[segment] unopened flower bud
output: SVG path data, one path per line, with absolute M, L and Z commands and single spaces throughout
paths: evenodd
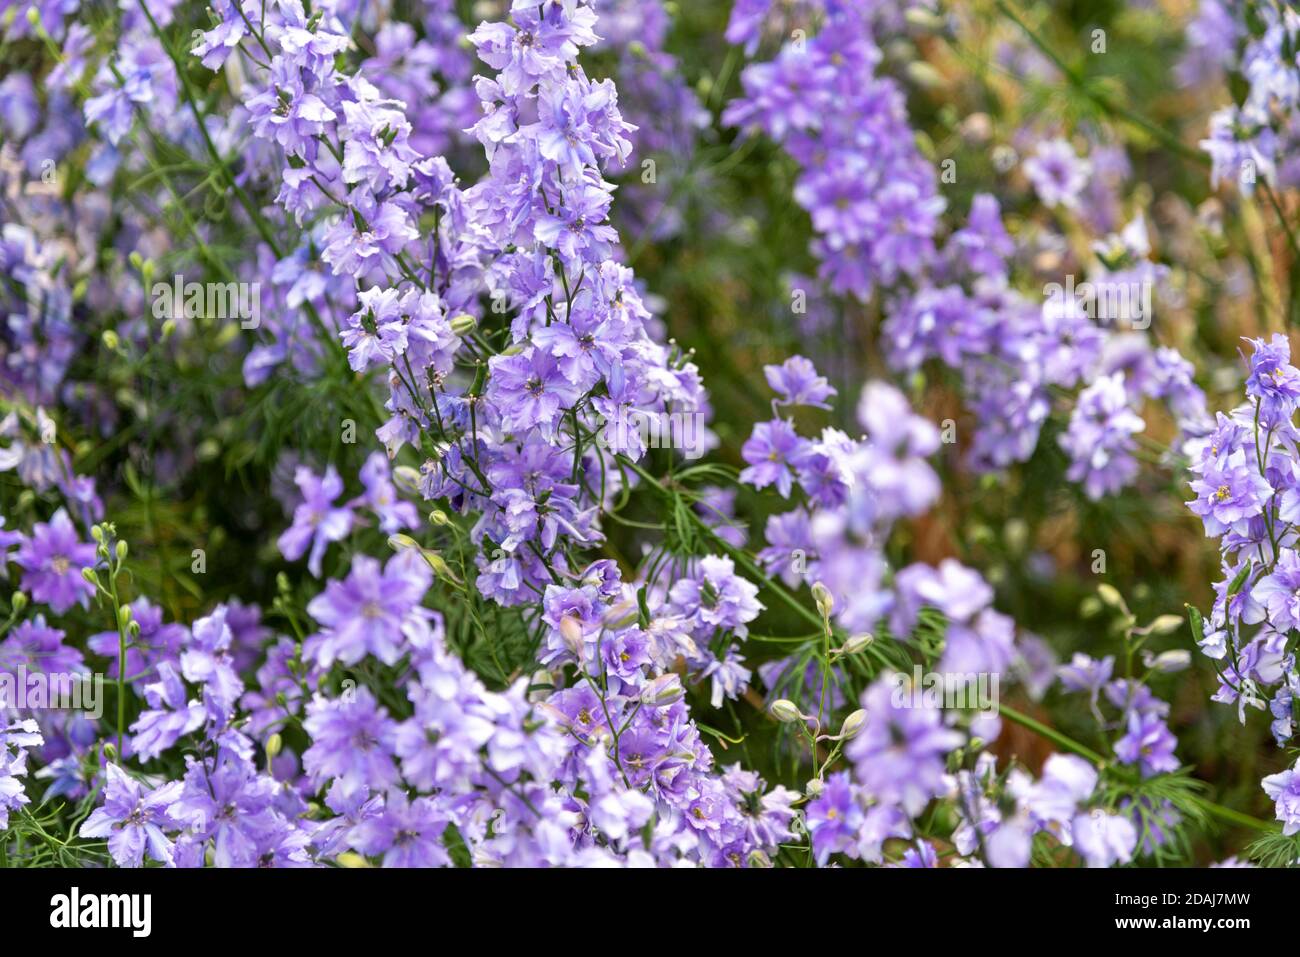
M 81 572 L 83 579 L 89 583 L 98 587 L 99 583 L 98 576 L 94 569 L 90 568 L 83 568 Z
M 946 80 L 940 72 L 929 64 L 919 60 L 914 60 L 907 64 L 906 71 L 909 78 L 917 85 L 925 89 L 938 89 L 946 85 Z
M 437 577 L 450 581 L 458 585 L 462 583 L 452 570 L 450 566 L 442 556 L 433 550 L 421 548 L 420 552 Z
M 14 614 L 16 615 L 22 612 L 28 604 L 29 600 L 27 594 L 21 591 L 16 591 L 11 598 L 11 607 Z
M 282 736 L 278 733 L 273 733 L 268 738 L 265 744 L 265 751 L 268 759 L 273 760 L 281 753 L 283 746 Z
M 791 723 L 801 720 L 803 716 L 795 704 L 788 699 L 781 698 L 775 701 L 770 705 L 769 710 L 773 717 L 783 723 Z
M 805 794 L 810 798 L 815 798 L 819 796 L 824 789 L 824 782 L 819 778 L 812 778 L 807 784 L 805 788 Z
M 1120 609 L 1124 608 L 1124 601 L 1118 590 L 1108 584 L 1104 583 L 1099 585 L 1097 589 L 1098 595 L 1102 602 L 1106 605 L 1113 608 Z
M 443 511 L 439 509 L 432 510 L 428 517 L 430 523 L 436 526 L 447 526 L 451 524 L 449 516 Z
M 867 718 L 867 712 L 863 709 L 858 709 L 853 712 L 846 718 L 841 727 L 839 737 L 842 740 L 848 740 L 856 736 L 861 730 Z
M 1146 655 L 1145 662 L 1148 668 L 1157 672 L 1167 674 L 1179 672 L 1189 667 L 1191 663 L 1191 655 L 1189 651 L 1184 649 L 1177 649 L 1164 652 L 1154 656 Z
M 459 336 L 464 336 L 474 331 L 477 326 L 477 321 L 475 317 L 466 313 L 458 315 L 450 320 L 450 327 L 453 333 Z
M 857 654 L 863 651 L 874 642 L 874 636 L 869 633 L 860 633 L 849 638 L 841 648 L 841 653 L 847 655 Z
M 639 610 L 635 602 L 621 602 L 610 607 L 602 617 L 602 623 L 611 630 L 619 630 L 637 623 L 639 619 Z
M 565 615 L 561 620 L 559 627 L 560 634 L 568 650 L 581 660 L 583 656 L 584 644 L 584 630 L 581 622 L 574 615 Z
M 812 586 L 811 592 L 818 608 L 823 617 L 829 617 L 834 608 L 834 599 L 831 593 L 824 584 L 819 581 Z
M 684 690 L 681 684 L 680 677 L 674 673 L 657 676 L 643 688 L 641 695 L 641 702 L 652 707 L 664 707 L 674 703 L 684 697 Z
M 393 469 L 392 475 L 394 484 L 400 489 L 410 494 L 418 494 L 420 483 L 420 474 L 418 470 L 409 466 L 399 466 Z
M 127 542 L 120 539 L 116 544 L 115 549 L 116 558 L 119 563 L 124 562 L 128 554 L 129 550 Z
M 397 551 L 414 548 L 420 548 L 419 543 L 409 535 L 399 533 L 388 536 L 388 544 L 393 550 Z
M 1147 633 L 1151 635 L 1165 635 L 1174 633 L 1182 627 L 1184 620 L 1182 616 L 1169 614 L 1157 617 L 1146 629 Z

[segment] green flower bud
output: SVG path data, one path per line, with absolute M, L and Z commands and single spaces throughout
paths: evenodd
M 802 720 L 803 716 L 797 707 L 792 701 L 783 698 L 775 701 L 769 706 L 769 712 L 781 723 L 790 723 Z
M 822 582 L 818 581 L 813 585 L 811 590 L 814 599 L 821 614 L 824 618 L 828 618 L 834 610 L 834 599 L 831 593 Z
M 450 329 L 458 336 L 464 336 L 473 332 L 477 326 L 477 321 L 475 317 L 469 314 L 461 313 L 450 320 Z
M 839 736 L 840 740 L 848 740 L 856 736 L 861 730 L 867 718 L 867 713 L 865 709 L 858 709 L 851 713 L 842 724 Z

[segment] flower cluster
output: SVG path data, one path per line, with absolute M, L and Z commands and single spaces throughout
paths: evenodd
M 1245 402 L 1227 414 L 1219 413 L 1216 429 L 1206 440 L 1191 467 L 1193 499 L 1186 506 L 1203 521 L 1207 536 L 1218 539 L 1223 580 L 1215 584 L 1216 599 L 1208 616 L 1198 620 L 1198 643 L 1202 652 L 1215 661 L 1221 682 L 1213 700 L 1234 705 L 1243 724 L 1248 707 L 1268 712 L 1272 716 L 1271 731 L 1280 748 L 1293 742 L 1300 680 L 1292 637 L 1300 622 L 1300 561 L 1294 525 L 1300 518 L 1300 473 L 1294 417 L 1300 397 L 1300 370 L 1291 364 L 1290 345 L 1285 336 L 1275 335 L 1270 340 L 1252 339 Z M 1263 782 L 1289 835 L 1300 827 L 1290 771 L 1266 777 Z
M 1198 16 L 1188 27 L 1189 50 L 1183 64 L 1184 81 L 1195 82 L 1204 79 L 1206 74 L 1238 73 L 1243 80 L 1244 96 L 1210 116 L 1208 136 L 1199 144 L 1212 160 L 1211 184 L 1232 183 L 1245 195 L 1251 195 L 1260 181 L 1273 185 L 1295 185 L 1297 170 L 1293 157 L 1300 132 L 1300 63 L 1296 46 L 1300 35 L 1300 15 L 1291 7 L 1224 3 L 1209 0 L 1199 5 Z
M 899 84 L 882 73 L 879 40 L 900 28 L 877 6 L 814 2 L 787 14 L 798 29 L 771 62 L 751 64 L 744 72 L 745 97 L 729 106 L 726 116 L 732 124 L 759 129 L 781 144 L 802 167 L 794 196 L 809 213 L 822 278 L 831 292 L 866 300 L 882 289 L 886 318 L 880 328 L 881 346 L 898 372 L 910 372 L 935 359 L 958 376 L 976 422 L 966 450 L 973 467 L 998 472 L 1030 458 L 1060 392 L 1082 386 L 1060 444 L 1071 458 L 1067 474 L 1093 500 L 1129 487 L 1138 475 L 1132 435 L 1142 431 L 1141 404 L 1150 397 L 1167 403 L 1185 440 L 1208 432 L 1208 415 L 1191 366 L 1169 347 L 1155 347 L 1138 331 L 1150 326 L 1150 293 L 1167 271 L 1154 262 L 1141 213 L 1121 231 L 1096 241 L 1088 282 L 1098 290 L 1092 297 L 1075 295 L 1073 285 L 1049 284 L 1041 305 L 1014 289 L 1011 266 L 1026 242 L 1007 233 L 998 200 L 986 193 L 974 196 L 965 221 L 940 246 L 941 218 L 948 204 L 939 192 L 940 172 L 918 151 Z M 1102 180 L 1066 139 L 1040 138 L 1022 170 L 1044 206 L 1078 213 L 1091 180 Z M 737 4 L 728 37 L 755 49 L 763 33 L 766 4 Z M 821 21 L 815 36 L 805 37 L 809 20 Z
M 1294 748 L 1300 594 L 1299 372 L 1285 335 L 1250 339 L 1245 404 L 1211 419 L 1202 385 L 1233 386 L 1204 328 L 1174 322 L 1150 333 L 1151 308 L 1239 288 L 1217 202 L 1191 212 L 1134 182 L 1119 114 L 1090 92 L 1089 123 L 1070 125 L 1075 111 L 1014 110 L 927 102 L 958 67 L 939 52 L 970 33 L 1027 85 L 1064 80 L 1043 39 L 1013 13 L 973 33 L 970 11 L 843 0 L 738 0 L 715 37 L 675 4 L 621 0 L 509 0 L 492 4 L 261 0 L 127 4 L 113 17 L 60 0 L 0 15 L 9 70 L 0 89 L 0 629 L 0 860 L 121 867 L 1112 866 L 1188 859 L 1204 812 L 1269 827 L 1202 794 L 1171 691 L 1193 656 L 1172 643 L 1184 619 L 1137 615 L 1168 600 L 1178 578 L 1078 592 L 1088 549 L 1096 576 L 1138 561 L 1112 525 L 1147 534 L 1123 492 L 1157 487 L 1146 467 L 1190 468 L 1191 511 L 1218 542 L 1222 572 L 1212 610 L 1190 622 L 1220 681 L 1215 701 L 1262 712 L 1279 747 Z M 1208 0 L 1191 27 L 1183 80 L 1240 72 L 1244 99 L 1211 121 L 1214 181 L 1250 163 L 1273 189 L 1288 185 L 1298 24 L 1291 10 L 1248 14 Z M 1285 759 L 1261 783 L 1280 823 L 1248 850 L 1253 860 L 1293 861 L 1300 827 L 1300 767 Z M 787 282 L 799 328 L 741 313 Z M 1283 249 L 1259 242 L 1249 226 L 1249 276 L 1261 285 Z M 700 334 L 691 304 L 717 311 Z

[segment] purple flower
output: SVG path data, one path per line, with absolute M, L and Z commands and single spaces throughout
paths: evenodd
M 865 691 L 861 702 L 868 715 L 862 729 L 848 744 L 844 754 L 854 763 L 856 779 L 868 796 L 884 804 L 897 805 L 910 817 L 918 816 L 931 799 L 943 792 L 947 754 L 964 741 L 961 733 L 944 725 L 941 711 L 930 707 L 910 707 L 910 696 L 897 693 L 898 683 L 882 676 Z M 902 708 L 895 702 L 902 698 Z
M 953 234 L 946 251 L 950 256 L 954 256 L 974 276 L 1006 274 L 1006 260 L 1015 252 L 1015 244 L 1004 227 L 999 202 L 993 195 L 980 193 L 973 197 L 966 226 Z
M 130 603 L 132 618 L 140 627 L 140 634 L 131 640 L 126 652 L 126 672 L 129 680 L 134 680 L 163 661 L 177 659 L 188 633 L 184 625 L 176 624 L 164 624 L 162 609 L 154 605 L 143 596 Z M 120 637 L 117 630 L 97 633 L 86 640 L 88 648 L 97 654 L 108 659 L 106 673 L 109 678 L 116 678 L 118 673 L 119 643 Z
M 164 831 L 179 830 L 183 825 L 171 814 L 183 788 L 182 782 L 172 781 L 150 791 L 115 764 L 109 763 L 105 769 L 104 803 L 91 814 L 78 830 L 79 836 L 86 838 L 108 838 L 108 848 L 115 862 L 122 867 L 141 867 L 146 850 L 151 859 L 171 865 L 173 844 Z
M 1266 606 L 1269 623 L 1280 632 L 1300 628 L 1300 554 L 1288 548 L 1280 555 L 1270 574 L 1260 579 L 1250 590 L 1250 597 Z
M 65 632 L 47 625 L 44 615 L 39 614 L 21 623 L 0 642 L 0 671 L 14 673 L 21 665 L 31 672 L 42 672 L 48 674 L 70 674 L 82 672 L 86 668 L 82 653 L 76 646 L 64 643 Z
M 1074 846 L 1084 858 L 1089 867 L 1108 867 L 1129 862 L 1136 848 L 1138 839 L 1137 831 L 1129 817 L 1121 814 L 1110 813 L 1098 808 L 1091 811 L 1077 815 L 1072 822 L 1072 829 Z
M 359 293 L 360 309 L 349 318 L 347 327 L 341 334 L 341 338 L 349 353 L 349 365 L 355 371 L 363 371 L 375 364 L 391 363 L 407 349 L 407 327 L 398 305 L 398 290 L 373 288 Z
M 1058 673 L 1063 687 L 1068 691 L 1088 691 L 1092 702 L 1095 708 L 1102 687 L 1108 683 L 1113 672 L 1114 656 L 1107 656 L 1099 660 L 1077 651 L 1072 658 L 1070 664 L 1060 666 Z
M 921 563 L 908 566 L 897 573 L 895 578 L 896 604 L 891 620 L 891 628 L 900 636 L 909 635 L 915 626 L 921 608 L 927 606 L 940 610 L 951 621 L 968 622 L 992 602 L 993 590 L 978 572 L 963 565 L 954 559 L 949 558 L 941 561 L 936 569 Z
M 1205 463 L 1201 477 L 1189 483 L 1197 498 L 1186 503 L 1191 511 L 1202 518 L 1208 536 L 1217 537 L 1231 531 L 1247 535 L 1250 520 L 1261 513 L 1273 494 L 1273 489 L 1267 480 L 1247 457 L 1245 450 L 1238 448 L 1221 455 Z
M 206 714 L 204 707 L 196 700 L 189 698 L 184 682 L 171 662 L 163 661 L 158 666 L 158 681 L 143 685 L 143 693 L 148 706 L 130 726 L 133 735 L 130 746 L 140 760 L 149 760 L 157 757 L 176 743 L 180 738 L 197 730 L 203 725 Z
M 817 862 L 824 866 L 831 854 L 849 851 L 856 846 L 863 815 L 848 772 L 838 772 L 829 776 L 820 794 L 808 804 L 805 820 Z
M 319 477 L 302 465 L 296 469 L 294 481 L 302 492 L 303 500 L 295 509 L 292 524 L 278 539 L 279 548 L 287 560 L 296 561 L 310 548 L 308 567 L 313 575 L 319 577 L 321 570 L 321 561 L 329 543 L 343 540 L 351 530 L 353 519 L 352 510 L 347 506 L 335 507 L 333 503 L 343 493 L 343 483 L 334 466 L 329 465 L 323 477 Z
M 222 752 L 215 761 L 191 759 L 183 793 L 175 808 L 176 816 L 184 820 L 190 832 L 186 837 L 206 845 L 211 842 L 214 865 L 218 867 L 252 867 L 262 863 L 265 856 L 278 857 L 273 848 L 282 843 L 289 826 L 275 810 L 276 784 L 268 775 L 258 773 L 250 761 L 230 752 Z M 291 858 L 304 856 L 299 848 L 297 853 L 286 848 L 278 848 Z
M 835 388 L 829 385 L 825 377 L 818 374 L 812 362 L 802 356 L 794 355 L 779 366 L 769 364 L 763 368 L 769 387 L 780 396 L 776 404 L 785 405 L 802 405 L 825 409 L 831 408 L 824 400 L 836 394 Z
M 1137 473 L 1137 464 L 1131 453 L 1137 448 L 1132 436 L 1145 430 L 1145 422 L 1131 409 L 1124 383 L 1124 373 L 1118 372 L 1100 376 L 1080 394 L 1066 433 L 1059 437 L 1059 444 L 1073 459 L 1066 475 L 1071 481 L 1082 482 L 1088 498 L 1095 500 L 1118 491 L 1128 484 Z
M 669 596 L 672 607 L 710 636 L 716 628 L 734 632 L 742 638 L 747 634 L 747 623 L 753 620 L 764 606 L 757 600 L 758 586 L 736 575 L 733 561 L 728 558 L 710 555 L 699 559 L 696 569 L 690 576 L 679 580 L 672 585 Z
M 1115 752 L 1120 761 L 1127 764 L 1137 764 L 1141 773 L 1144 777 L 1159 773 L 1175 771 L 1178 767 L 1178 761 L 1174 754 L 1176 741 L 1163 720 L 1155 715 L 1134 710 L 1129 713 L 1127 733 L 1115 745 Z
M 393 534 L 407 528 L 414 528 L 419 522 L 418 512 L 413 504 L 399 499 L 391 479 L 391 465 L 386 455 L 379 450 L 368 456 L 360 472 L 360 478 L 366 493 L 349 503 L 352 507 L 363 505 L 373 511 L 379 519 L 380 529 L 387 534 Z
M 1300 831 L 1300 761 L 1297 766 L 1263 778 L 1262 785 L 1268 797 L 1276 802 L 1276 819 L 1283 823 L 1283 835 L 1291 836 Z
M 349 792 L 368 787 L 373 791 L 383 790 L 397 783 L 398 773 L 393 761 L 392 740 L 395 724 L 377 704 L 371 692 L 363 686 L 345 693 L 343 698 L 332 702 L 318 695 L 308 707 L 303 725 L 313 742 L 303 755 L 303 768 L 317 787 L 331 780 L 338 780 Z
M 28 749 L 42 746 L 45 742 L 34 720 L 28 719 L 14 724 L 0 725 L 0 832 L 8 827 L 9 813 L 29 803 L 22 780 L 27 774 L 26 762 Z
M 1261 418 L 1269 424 L 1289 422 L 1300 399 L 1300 371 L 1290 364 L 1290 344 L 1286 336 L 1275 333 L 1267 344 L 1263 339 L 1247 339 L 1254 349 L 1249 361 L 1249 375 L 1246 382 L 1246 394 L 1261 401 Z
M 501 410 L 503 427 L 519 432 L 538 425 L 545 431 L 551 430 L 562 413 L 576 403 L 582 393 L 563 373 L 555 357 L 542 349 L 535 348 L 513 356 L 492 358 L 491 375 L 488 394 L 494 404 Z
M 1024 170 L 1042 202 L 1048 206 L 1062 205 L 1069 209 L 1076 209 L 1081 192 L 1087 184 L 1091 171 L 1090 164 L 1077 156 L 1068 141 L 1059 139 L 1040 142 L 1033 157 L 1025 162 Z
M 13 561 L 24 569 L 21 587 L 30 593 L 33 600 L 47 604 L 57 613 L 63 613 L 77 603 L 86 608 L 96 588 L 82 577 L 82 569 L 94 567 L 96 559 L 95 544 L 80 542 L 74 526 L 65 509 L 59 508 L 48 523 L 36 523 L 30 536 L 21 545 Z
M 359 823 L 352 831 L 351 841 L 354 848 L 369 856 L 383 856 L 384 867 L 441 867 L 451 864 L 451 858 L 440 839 L 450 820 L 432 799 L 426 798 L 409 799 L 400 791 L 394 790 L 389 792 L 382 810 Z
M 790 423 L 782 419 L 776 419 L 755 425 L 751 436 L 742 447 L 741 454 L 749 466 L 740 473 L 739 479 L 761 489 L 774 484 L 783 497 L 788 497 L 792 490 L 796 471 L 803 462 L 808 453 L 808 442 L 798 435 Z
M 310 637 L 304 645 L 304 655 L 326 670 L 337 660 L 351 666 L 370 653 L 391 666 L 408 650 L 407 628 L 425 614 L 419 606 L 432 581 L 426 564 L 415 551 L 408 549 L 394 556 L 382 570 L 377 560 L 363 555 L 357 556 L 346 579 L 328 581 L 324 591 L 309 603 L 307 612 L 321 624 L 322 631 Z

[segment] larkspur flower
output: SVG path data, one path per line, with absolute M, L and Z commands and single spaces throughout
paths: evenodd
M 353 515 L 348 506 L 338 507 L 334 503 L 344 491 L 342 481 L 334 466 L 329 465 L 323 476 L 318 476 L 305 467 L 298 467 L 293 478 L 303 497 L 303 501 L 295 507 L 293 525 L 279 536 L 278 543 L 281 551 L 288 560 L 297 560 L 310 549 L 308 567 L 313 575 L 320 576 L 322 559 L 329 543 L 343 540 L 352 529 Z
M 854 765 L 855 777 L 867 795 L 883 804 L 899 806 L 909 817 L 915 818 L 942 789 L 946 755 L 962 743 L 964 735 L 944 725 L 939 710 L 926 707 L 918 708 L 896 707 L 893 682 L 880 678 L 864 692 L 861 704 L 867 713 L 867 722 L 845 748 L 845 754 Z
M 1070 144 L 1061 138 L 1039 143 L 1033 155 L 1024 163 L 1024 170 L 1042 202 L 1050 207 L 1060 205 L 1073 209 L 1077 207 L 1080 195 L 1091 172 L 1090 164 L 1085 160 L 1079 158 Z
M 118 865 L 124 867 L 140 867 L 145 855 L 164 864 L 172 863 L 173 842 L 166 833 L 181 829 L 181 823 L 171 815 L 182 790 L 181 782 L 170 782 L 151 790 L 130 776 L 118 765 L 110 763 L 106 767 L 102 806 L 93 811 L 79 829 L 78 835 L 85 838 L 107 838 L 109 851 Z
M 308 613 L 321 624 L 322 630 L 304 642 L 304 654 L 324 669 L 336 661 L 353 665 L 369 654 L 390 665 L 395 664 L 408 645 L 407 628 L 425 613 L 419 605 L 432 580 L 426 565 L 411 549 L 394 556 L 382 569 L 377 560 L 364 556 L 357 556 L 346 579 L 327 583 L 324 591 L 308 604 Z
M 1264 777 L 1262 785 L 1268 797 L 1276 802 L 1276 819 L 1283 823 L 1283 833 L 1288 836 L 1300 832 L 1300 768 L 1295 767 Z
M 1174 754 L 1175 740 L 1164 721 L 1154 714 L 1144 714 L 1134 709 L 1129 715 L 1127 732 L 1115 745 L 1115 752 L 1120 761 L 1129 764 L 1136 764 L 1144 776 L 1176 770 L 1180 764 Z
M 95 587 L 82 576 L 83 569 L 93 568 L 96 562 L 96 545 L 80 541 L 77 531 L 65 509 L 59 508 L 48 523 L 36 523 L 30 536 L 20 546 L 14 560 L 23 570 L 21 584 L 34 600 L 47 604 L 56 612 L 62 613 L 77 604 L 88 608 L 90 598 L 95 595 Z

